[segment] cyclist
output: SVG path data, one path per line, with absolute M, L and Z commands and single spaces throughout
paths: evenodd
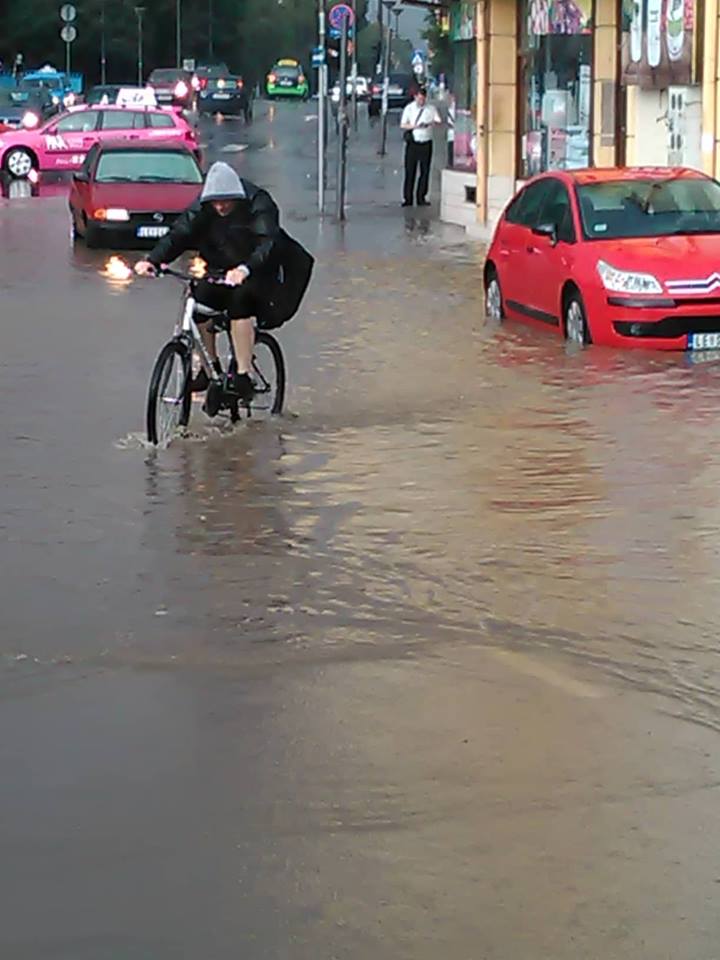
M 280 228 L 278 208 L 268 192 L 241 178 L 227 163 L 217 161 L 209 169 L 201 196 L 176 221 L 170 231 L 134 269 L 141 276 L 155 275 L 162 264 L 168 264 L 188 250 L 196 250 L 206 263 L 209 277 L 224 280 L 224 284 L 212 283 L 205 279 L 197 282 L 195 294 L 197 301 L 218 311 L 227 311 L 231 321 L 231 332 L 236 360 L 228 372 L 226 389 L 247 401 L 253 396 L 253 384 L 250 376 L 254 338 L 253 320 L 261 314 L 277 281 L 277 257 L 283 234 Z M 218 373 L 222 372 L 216 349 L 216 336 L 201 325 L 203 341 Z M 202 368 L 191 386 L 194 391 L 206 390 L 209 384 L 207 375 Z

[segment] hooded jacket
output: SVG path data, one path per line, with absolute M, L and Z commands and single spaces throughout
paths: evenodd
M 187 250 L 196 250 L 207 264 L 210 273 L 219 273 L 244 264 L 254 274 L 271 270 L 274 266 L 281 236 L 278 208 L 268 192 L 247 181 L 243 181 L 227 163 L 217 162 L 209 169 L 201 196 L 176 220 L 170 231 L 151 251 L 147 258 L 155 265 L 170 263 Z M 219 215 L 212 206 L 212 200 L 232 200 L 236 202 L 233 211 L 225 217 Z

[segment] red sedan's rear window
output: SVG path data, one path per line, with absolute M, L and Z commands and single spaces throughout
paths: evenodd
M 709 178 L 668 177 L 611 181 L 582 185 L 577 188 L 584 237 L 591 240 L 637 237 L 653 237 L 671 234 L 720 233 L 720 185 Z
M 115 150 L 103 154 L 99 160 L 95 176 L 96 183 L 181 183 L 198 184 L 202 183 L 202 174 L 196 161 L 188 152 L 167 150 Z

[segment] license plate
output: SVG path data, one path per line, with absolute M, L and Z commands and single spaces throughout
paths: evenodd
M 280 85 L 284 87 L 289 87 L 293 85 L 293 82 L 290 80 L 280 80 Z
M 217 93 L 213 94 L 213 99 L 225 100 L 229 100 L 230 98 L 230 94 L 228 93 Z
M 166 225 L 164 226 L 141 226 L 137 228 L 136 234 L 138 238 L 159 238 L 164 236 L 169 232 L 170 227 Z
M 716 350 L 720 349 L 720 332 L 713 332 L 711 333 L 700 333 L 690 334 L 688 338 L 688 349 L 693 350 Z
M 172 100 L 172 94 L 170 93 L 160 92 L 156 94 L 156 99 L 160 102 L 168 102 Z

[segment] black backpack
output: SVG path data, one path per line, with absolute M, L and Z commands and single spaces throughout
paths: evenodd
M 277 281 L 269 291 L 262 310 L 257 319 L 260 327 L 266 329 L 275 329 L 292 319 L 298 311 L 310 282 L 314 265 L 314 257 L 297 241 L 282 230 L 275 263 L 277 270 Z

